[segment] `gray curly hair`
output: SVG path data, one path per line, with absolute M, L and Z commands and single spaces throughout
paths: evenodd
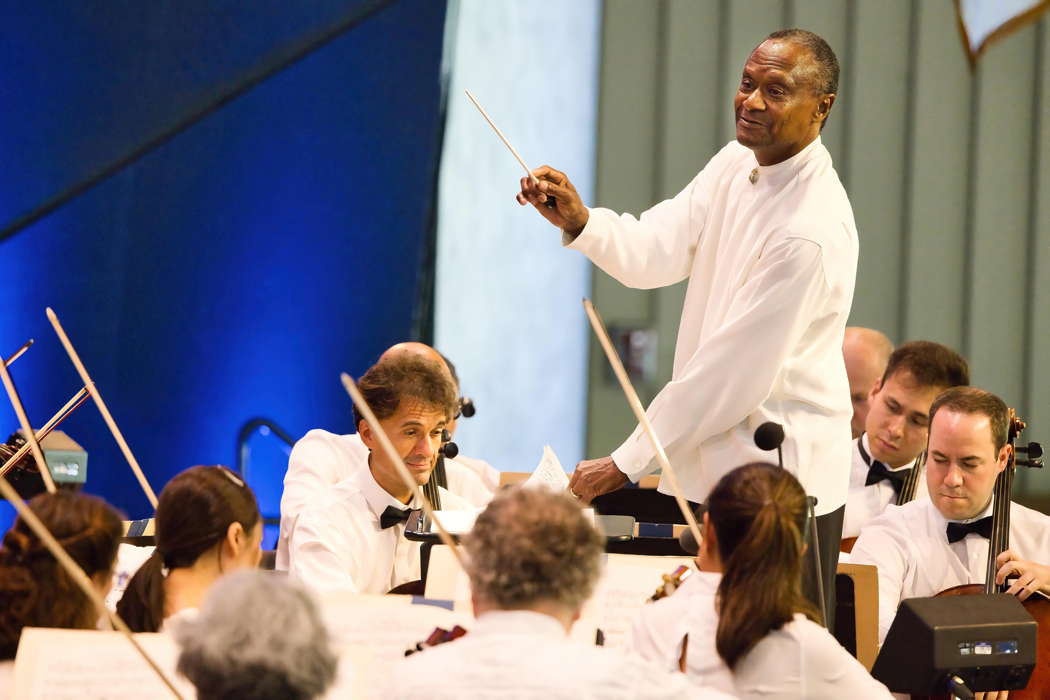
M 463 541 L 469 555 L 467 569 L 475 596 L 504 609 L 521 609 L 538 602 L 555 602 L 577 611 L 592 594 L 601 570 L 604 538 L 587 519 L 577 502 L 565 494 L 553 493 L 545 489 L 517 488 L 506 489 L 497 495 L 478 517 L 470 534 Z
M 177 670 L 195 685 L 200 700 L 212 700 L 240 698 L 305 700 L 321 696 L 334 680 L 338 661 L 331 648 L 329 637 L 316 604 L 306 591 L 281 576 L 257 570 L 242 570 L 223 577 L 209 592 L 197 618 L 180 622 L 175 628 L 175 637 L 181 647 Z

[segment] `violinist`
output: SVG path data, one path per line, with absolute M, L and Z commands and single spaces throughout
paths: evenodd
M 955 387 L 938 396 L 931 406 L 926 476 L 929 499 L 916 500 L 901 506 L 891 506 L 863 529 L 853 551 L 852 562 L 876 565 L 879 577 L 879 638 L 883 641 L 902 599 L 931 596 L 954 586 L 985 582 L 994 488 L 997 476 L 1007 465 L 1012 450 L 1007 443 L 1009 412 L 1002 400 L 987 391 L 969 387 Z M 1006 591 L 1024 599 L 1036 591 L 1050 594 L 1050 517 L 1015 503 L 1010 504 L 1009 548 L 998 557 L 996 580 L 1000 585 L 1008 577 L 1019 577 Z
M 157 632 L 175 619 L 195 616 L 208 590 L 224 575 L 240 569 L 257 568 L 261 555 L 262 521 L 253 492 L 239 476 L 222 466 L 194 466 L 178 474 L 169 481 L 161 492 L 156 512 L 156 548 L 130 579 L 116 609 L 131 630 L 137 632 Z
M 567 635 L 596 586 L 602 565 L 604 540 L 571 497 L 545 490 L 516 487 L 500 492 L 478 518 L 464 544 L 476 621 L 465 636 L 409 656 L 391 676 L 392 680 L 382 697 L 408 700 L 419 697 L 440 698 L 508 697 L 545 700 L 586 698 L 633 699 L 730 697 L 716 691 L 691 688 L 683 674 L 668 673 L 636 657 L 627 656 L 613 650 L 572 641 Z
M 281 525 L 277 551 L 277 569 L 288 569 L 288 541 L 295 518 L 305 509 L 320 505 L 337 483 L 368 468 L 370 449 L 363 441 L 360 432 L 342 435 L 315 428 L 295 443 L 290 455 L 281 502 Z M 445 458 L 444 464 L 448 490 L 474 507 L 482 507 L 490 500 L 498 483 L 498 472 L 484 461 L 458 457 L 454 459 Z M 438 364 L 458 392 L 458 382 L 453 365 L 432 347 L 418 342 L 405 342 L 389 347 L 379 358 L 379 363 L 400 358 L 413 357 Z M 445 426 L 450 435 L 454 435 L 456 419 L 459 407 Z
M 786 699 L 890 698 L 890 693 L 817 622 L 817 611 L 800 593 L 806 519 L 806 495 L 794 475 L 770 464 L 756 463 L 740 467 L 723 476 L 711 491 L 703 518 L 703 539 L 698 559 L 700 573 L 689 578 L 674 594 L 644 608 L 634 628 L 632 646 L 640 655 L 666 667 L 680 665 L 693 680 L 725 686 L 728 682 L 741 698 L 779 698 Z
M 877 330 L 861 327 L 851 326 L 846 328 L 842 347 L 853 408 L 853 415 L 851 421 L 851 430 L 853 439 L 858 438 L 865 430 L 865 422 L 869 409 L 869 396 L 873 387 L 883 377 L 889 357 L 894 349 L 892 343 L 886 335 Z
M 900 346 L 890 356 L 884 373 L 871 389 L 864 433 L 853 444 L 849 489 L 842 533 L 843 538 L 857 538 L 863 525 L 881 513 L 890 502 L 897 503 L 915 461 L 926 445 L 928 429 L 928 413 L 933 400 L 946 389 L 969 384 L 968 364 L 964 358 L 946 346 L 931 341 L 913 341 Z M 924 489 L 917 489 L 914 496 L 925 498 Z
M 364 593 L 384 593 L 400 585 L 420 578 L 420 543 L 406 540 L 403 535 L 410 510 L 419 507 L 417 495 L 402 481 L 367 422 L 355 411 L 358 433 L 367 451 L 364 465 L 330 488 L 319 502 L 304 509 L 289 525 L 285 556 L 290 574 L 316 590 L 340 590 Z M 446 369 L 441 363 L 409 354 L 399 354 L 370 367 L 358 382 L 358 388 L 418 484 L 428 484 L 442 443 L 442 433 L 456 412 L 456 392 Z M 443 488 L 438 489 L 442 510 L 470 509 L 471 505 Z

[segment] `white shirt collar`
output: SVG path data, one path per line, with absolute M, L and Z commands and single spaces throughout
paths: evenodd
M 568 634 L 561 622 L 549 615 L 529 610 L 490 610 L 479 616 L 475 622 L 472 634 L 482 633 L 497 634 L 518 634 L 522 635 L 565 638 Z
M 408 504 L 400 502 L 379 485 L 372 474 L 369 466 L 358 472 L 354 477 L 360 490 L 366 501 L 370 510 L 378 519 L 387 507 L 393 507 L 402 510 L 417 507 L 414 502 L 418 499 L 415 493 Z
M 815 139 L 798 153 L 788 159 L 772 165 L 764 166 L 759 164 L 753 154 L 754 167 L 758 172 L 758 183 L 770 183 L 783 181 L 795 175 L 818 149 L 822 147 L 819 134 Z

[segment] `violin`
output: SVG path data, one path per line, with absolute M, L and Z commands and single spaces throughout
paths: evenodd
M 996 479 L 993 494 L 992 534 L 990 538 L 985 580 L 983 584 L 967 584 L 953 587 L 938 593 L 936 597 L 1004 593 L 1009 586 L 1009 581 L 1001 586 L 995 584 L 997 557 L 1009 547 L 1011 493 L 1016 467 L 1042 468 L 1042 448 L 1039 443 L 1031 442 L 1024 446 L 1014 447 L 1019 434 L 1028 426 L 1010 409 L 1008 443 L 1013 448 L 1007 466 Z M 1009 690 L 1009 697 L 1013 700 L 1034 700 L 1050 696 L 1050 600 L 1041 595 L 1032 595 L 1021 603 L 1037 622 L 1038 628 L 1036 664 L 1027 686 L 1021 690 Z M 939 695 L 932 698 L 948 700 L 949 695 Z M 929 697 L 912 695 L 913 699 L 918 700 Z M 1017 453 L 1025 455 L 1025 459 L 1017 460 Z
M 467 630 L 457 624 L 450 630 L 446 630 L 437 626 L 432 633 L 424 640 L 415 644 L 412 648 L 405 650 L 404 654 L 406 657 L 431 647 L 453 641 L 467 634 Z
M 669 574 L 663 574 L 661 583 L 654 593 L 649 599 L 649 602 L 654 602 L 669 596 L 673 594 L 684 582 L 688 578 L 694 573 L 694 569 L 682 564 Z

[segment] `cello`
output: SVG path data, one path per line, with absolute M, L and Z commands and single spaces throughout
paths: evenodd
M 996 584 L 997 559 L 1009 546 L 1011 496 L 1016 467 L 1021 466 L 1032 468 L 1042 468 L 1042 449 L 1039 443 L 1031 442 L 1023 446 L 1015 447 L 1016 440 L 1027 426 L 1011 409 L 1009 419 L 1008 443 L 1012 448 L 1007 465 L 997 477 L 993 492 L 992 533 L 990 537 L 985 579 L 985 583 L 958 585 L 940 592 L 937 597 L 1004 593 L 1009 586 L 1009 581 L 1001 586 Z M 1050 696 L 1050 599 L 1039 593 L 1035 593 L 1022 602 L 1023 606 L 1036 621 L 1038 626 L 1036 665 L 1025 689 L 1009 691 L 1011 700 L 1034 700 Z M 939 695 L 932 698 L 948 700 L 949 695 Z M 1018 460 L 1017 453 L 1023 454 L 1026 459 Z M 913 695 L 913 699 L 932 697 Z

